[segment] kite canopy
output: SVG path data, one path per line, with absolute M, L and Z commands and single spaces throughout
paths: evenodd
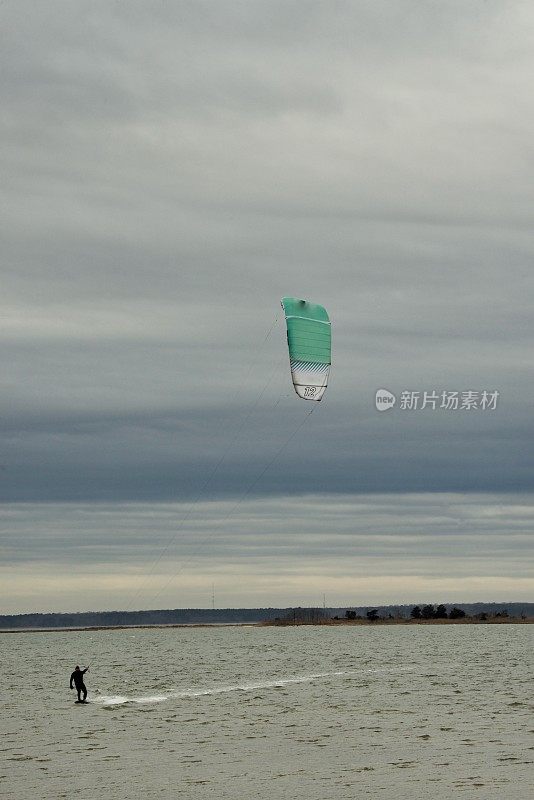
M 300 398 L 320 401 L 326 389 L 331 362 L 331 326 L 325 307 L 296 298 L 284 297 L 281 302 L 285 314 L 291 373 L 295 390 Z

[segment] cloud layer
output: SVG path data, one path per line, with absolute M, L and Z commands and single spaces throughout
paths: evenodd
M 107 3 L 77 2 L 3 3 L 0 13 L 5 40 L 0 51 L 2 120 L 2 430 L 0 499 L 6 503 L 121 503 L 209 502 L 231 504 L 243 496 L 270 504 L 274 537 L 276 498 L 337 496 L 340 503 L 361 493 L 531 493 L 534 476 L 532 453 L 533 208 L 532 91 L 534 12 L 527 2 L 421 4 L 407 2 L 306 2 L 250 2 Z M 293 294 L 326 304 L 333 321 L 334 365 L 326 399 L 286 446 L 309 409 L 291 394 L 281 319 L 273 326 L 280 296 Z M 394 412 L 380 415 L 373 409 L 374 391 L 381 386 L 393 390 L 499 390 L 499 408 L 493 413 Z M 33 533 L 55 547 L 42 504 Z M 138 550 L 129 543 L 126 573 L 138 560 Z M 437 549 L 444 575 L 451 568 Z M 65 588 L 64 604 L 78 602 Z
M 531 495 L 427 494 L 292 497 L 182 504 L 13 504 L 6 507 L 7 526 L 3 535 L 2 608 L 8 610 L 94 610 L 210 606 L 213 583 L 218 607 L 321 605 L 324 591 L 331 606 L 378 603 L 530 600 L 534 583 L 531 552 L 534 505 Z

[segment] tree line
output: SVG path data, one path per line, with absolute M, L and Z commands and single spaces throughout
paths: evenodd
M 442 604 L 436 606 L 428 604 L 421 607 L 417 605 L 412 608 L 409 615 L 411 619 L 419 620 L 442 619 L 459 619 L 467 616 L 465 611 L 460 608 L 454 607 L 448 612 L 446 606 Z M 365 618 L 357 614 L 354 610 L 348 609 L 345 614 L 345 618 L 349 620 L 366 619 L 371 622 L 387 619 L 394 619 L 395 617 L 390 613 L 385 616 L 380 616 L 378 609 L 371 609 L 366 612 Z M 486 618 L 486 613 L 480 616 Z
M 453 607 L 448 613 L 445 605 L 441 604 L 436 607 L 433 605 L 429 604 L 422 607 L 415 605 L 410 612 L 410 617 L 413 619 L 458 619 L 466 617 L 466 612 L 462 609 L 455 607 Z

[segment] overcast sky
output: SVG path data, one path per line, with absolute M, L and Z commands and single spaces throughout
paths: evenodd
M 323 591 L 332 605 L 389 602 L 533 599 L 533 249 L 534 10 L 529 2 L 305 1 L 121 2 L 6 2 L 1 4 L 2 385 L 0 495 L 5 513 L 0 540 L 1 612 L 210 605 L 213 581 L 218 606 L 322 603 Z M 332 320 L 333 366 L 325 401 L 315 405 L 297 399 L 291 387 L 279 300 L 287 294 L 325 304 Z M 376 411 L 373 397 L 378 387 L 394 391 L 499 391 L 496 410 L 406 410 Z

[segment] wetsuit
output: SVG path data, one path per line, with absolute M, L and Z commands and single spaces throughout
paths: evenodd
M 70 681 L 70 688 L 73 689 L 73 682 L 75 684 L 78 696 L 78 701 L 85 702 L 87 695 L 87 690 L 84 681 L 83 677 L 88 668 L 81 670 L 76 670 L 71 674 Z M 80 696 L 83 692 L 83 698 Z

